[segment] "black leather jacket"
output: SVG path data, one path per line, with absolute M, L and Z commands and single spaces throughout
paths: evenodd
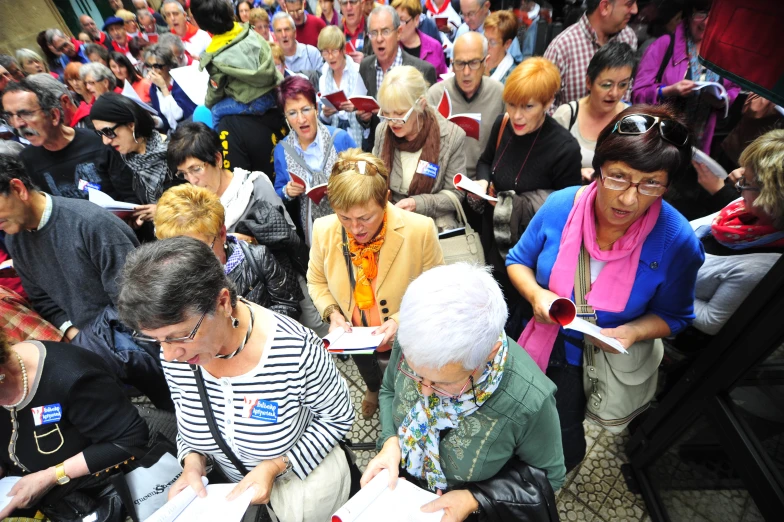
M 244 297 L 250 301 L 281 314 L 298 319 L 301 312 L 297 295 L 302 292 L 296 279 L 288 277 L 286 273 L 267 247 L 263 245 L 250 245 L 243 241 L 236 243 L 227 242 L 227 259 L 231 254 L 234 248 L 241 248 L 246 259 L 228 274 L 228 278 L 236 285 L 238 295 Z

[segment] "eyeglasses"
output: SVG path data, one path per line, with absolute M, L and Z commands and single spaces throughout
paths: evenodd
M 485 59 L 486 58 L 476 59 L 468 61 L 464 61 L 456 60 L 453 63 L 454 70 L 456 71 L 460 70 L 461 72 L 467 66 L 472 70 L 478 70 L 481 66 Z
M 207 314 L 207 312 L 205 311 L 189 335 L 184 337 L 172 338 L 165 339 L 161 341 L 157 339 L 137 333 L 133 334 L 134 339 L 141 341 L 149 342 L 154 344 L 160 348 L 162 343 L 172 344 L 173 343 L 192 343 L 203 321 Z
M 632 186 L 636 187 L 639 194 L 647 196 L 661 196 L 667 191 L 668 187 L 660 183 L 648 180 L 635 183 L 631 182 L 624 174 L 615 174 L 605 175 L 602 169 L 600 169 L 601 178 L 603 186 L 608 189 L 618 191 L 626 191 Z
M 344 6 L 348 4 L 354 5 L 354 6 L 359 4 L 360 2 L 360 0 L 342 0 L 338 3 L 342 6 Z
M 295 10 L 290 10 L 286 11 L 291 15 L 294 16 L 298 16 L 304 13 L 304 9 L 299 9 Z
M 405 125 L 409 119 L 414 109 L 413 105 L 406 113 L 402 118 L 394 118 L 383 116 L 380 112 L 378 115 L 380 122 L 387 122 L 390 124 L 401 125 Z
M 5 72 L 0 73 L 0 77 L 7 78 L 7 79 L 11 79 L 13 78 L 11 74 L 7 71 Z
M 481 11 L 481 9 L 477 9 L 475 10 L 470 12 L 464 13 L 464 18 L 467 19 L 472 19 L 476 17 Z
M 414 18 L 410 18 L 407 20 L 403 20 L 401 17 L 400 20 L 401 25 L 406 25 L 412 21 L 413 19 Z
M 380 31 L 372 31 L 368 33 L 369 37 L 372 39 L 378 39 L 379 36 L 383 36 L 385 38 L 389 37 L 394 31 L 393 29 L 387 28 Z
M 321 54 L 322 56 L 326 56 L 339 55 L 340 53 L 343 49 L 324 49 L 326 50 L 321 50 Z
M 739 194 L 740 193 L 744 192 L 742 191 L 760 192 L 762 188 L 753 186 L 746 184 L 748 182 L 744 179 L 746 178 L 742 178 L 735 183 L 735 187 Z
M 184 171 L 179 170 L 175 173 L 176 177 L 180 179 L 184 179 L 189 176 L 193 177 L 197 177 L 201 175 L 204 171 L 206 163 L 202 163 L 201 165 L 197 165 L 190 167 Z
M 503 45 L 501 44 L 503 43 L 496 40 L 490 39 L 488 39 L 487 42 L 489 47 L 495 47 Z
M 34 110 L 29 111 L 27 110 L 23 110 L 16 113 L 8 112 L 4 112 L 0 113 L 1 117 L 8 122 L 11 123 L 13 118 L 17 117 L 23 121 L 28 122 L 33 119 L 35 113 L 44 110 L 39 108 Z
M 124 123 L 119 123 L 111 127 L 106 127 L 103 129 L 94 129 L 94 131 L 98 136 L 102 138 L 104 137 L 111 140 L 117 137 L 116 130 L 119 127 L 125 125 Z
M 688 142 L 689 132 L 687 128 L 682 124 L 676 121 L 643 114 L 631 114 L 624 117 L 615 124 L 612 131 L 622 135 L 639 135 L 644 134 L 653 128 L 658 125 L 660 134 L 663 139 L 679 147 L 685 146 Z
M 72 45 L 71 42 L 67 41 L 64 42 L 55 48 L 58 52 L 62 52 L 70 45 Z
M 150 69 L 160 70 L 164 69 L 165 65 L 163 64 L 156 63 L 150 64 L 144 63 L 145 68 Z
M 473 371 L 461 389 L 459 393 L 455 394 L 440 388 L 434 385 L 424 383 L 422 377 L 410 372 L 403 368 L 403 364 L 405 359 L 401 353 L 401 357 L 397 367 L 397 370 L 405 376 L 413 380 L 421 386 L 429 388 L 438 395 L 454 400 L 458 400 L 470 386 L 473 394 L 473 402 L 478 405 L 474 385 L 473 373 L 477 370 Z
M 313 106 L 306 106 L 299 110 L 290 110 L 286 112 L 286 117 L 293 120 L 296 119 L 298 115 L 302 115 L 303 117 L 308 118 L 314 113 L 315 109 Z
M 710 11 L 695 11 L 692 16 L 692 20 L 699 22 L 703 21 L 707 19 Z
M 613 87 L 617 86 L 620 91 L 626 91 L 630 85 L 630 81 L 624 81 L 616 83 L 607 81 L 609 82 L 604 82 L 598 85 L 599 88 L 604 91 L 610 91 Z

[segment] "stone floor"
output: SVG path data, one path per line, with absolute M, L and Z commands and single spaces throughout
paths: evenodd
M 650 521 L 642 496 L 628 492 L 620 467 L 628 461 L 623 450 L 629 434 L 614 435 L 592 424 L 586 423 L 587 456 L 580 466 L 567 475 L 565 484 L 556 494 L 561 521 L 616 522 L 633 522 Z M 755 522 L 763 520 L 753 502 L 748 497 L 733 491 L 687 491 L 669 492 L 663 499 L 672 522 Z M 375 443 L 380 427 L 377 413 L 371 420 L 363 420 L 358 409 L 364 392 L 362 381 L 355 366 L 350 360 L 346 362 L 336 359 L 337 365 L 349 383 L 353 402 L 357 409 L 356 420 L 349 436 L 353 443 Z M 357 454 L 359 467 L 363 469 L 376 454 L 375 450 L 358 450 Z

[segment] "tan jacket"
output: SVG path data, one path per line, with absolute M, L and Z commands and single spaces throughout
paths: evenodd
M 401 301 L 409 283 L 421 274 L 432 267 L 445 264 L 433 219 L 399 209 L 387 203 L 387 229 L 385 241 L 380 250 L 378 261 L 378 275 L 375 282 L 376 300 L 382 320 L 393 319 L 397 321 Z M 355 304 L 343 252 L 342 235 L 342 226 L 334 214 L 317 219 L 314 224 L 307 279 L 309 293 L 320 315 L 330 305 L 337 304 L 349 321 Z

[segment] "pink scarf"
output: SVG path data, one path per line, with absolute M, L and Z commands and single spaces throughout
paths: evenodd
M 657 223 L 662 204 L 661 197 L 639 218 L 629 227 L 624 235 L 607 251 L 601 251 L 596 240 L 595 203 L 597 192 L 596 182 L 592 182 L 584 191 L 572 207 L 561 237 L 560 247 L 550 275 L 549 290 L 562 297 L 571 298 L 581 245 L 585 244 L 588 252 L 592 258 L 607 263 L 586 296 L 588 303 L 596 310 L 619 313 L 625 309 L 634 283 L 642 247 L 647 237 Z M 560 327 L 558 324 L 542 324 L 533 319 L 528 322 L 518 341 L 535 361 L 542 371 L 546 371 L 552 349 Z

